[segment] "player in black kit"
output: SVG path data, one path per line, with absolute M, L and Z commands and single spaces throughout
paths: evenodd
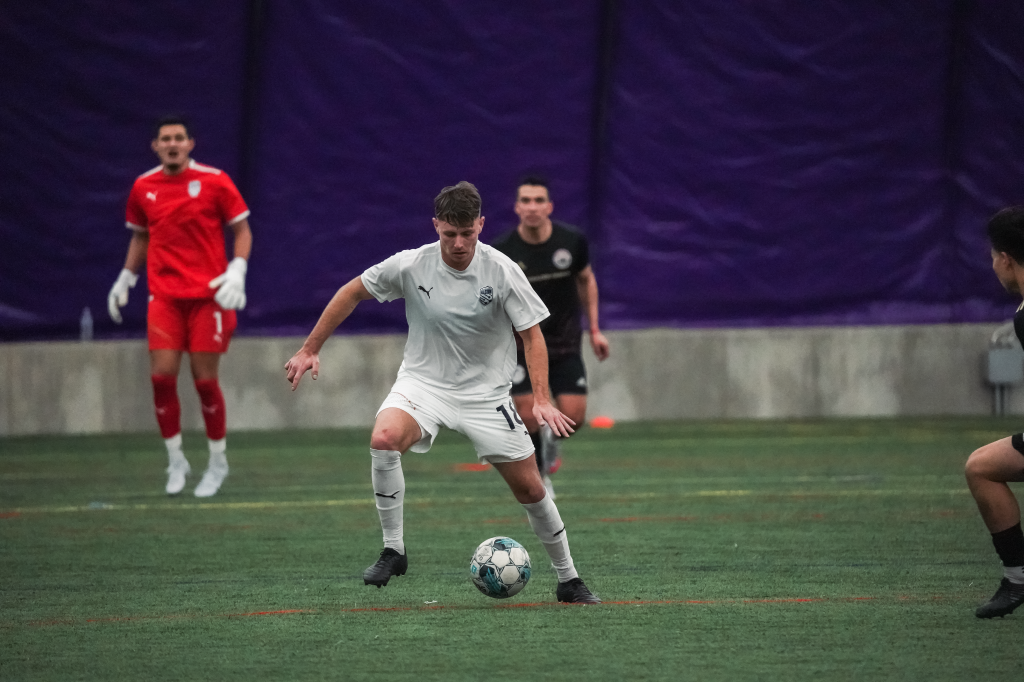
M 990 601 L 976 609 L 978 618 L 1002 617 L 1011 613 L 1024 602 L 1024 535 L 1021 528 L 1020 508 L 1007 483 L 1024 481 L 1024 434 L 1019 433 L 983 446 L 971 454 L 966 465 L 966 479 L 1004 567 L 1000 586 Z M 1001 284 L 1011 293 L 1024 295 L 1024 206 L 1016 206 L 999 211 L 988 223 L 988 234 L 991 245 L 992 267 Z M 1015 314 L 1013 322 L 1017 337 L 1024 345 L 1024 302 Z
M 598 289 L 590 263 L 588 241 L 575 227 L 550 219 L 553 208 L 546 180 L 536 175 L 522 178 L 517 191 L 515 210 L 521 221 L 515 229 L 499 237 L 492 246 L 507 255 L 521 267 L 534 289 L 549 309 L 551 316 L 539 324 L 547 345 L 549 360 L 549 386 L 557 408 L 579 425 L 584 423 L 587 401 L 587 380 L 581 353 L 581 311 L 587 315 L 591 348 L 598 360 L 603 361 L 609 356 L 609 343 L 600 330 L 598 319 Z M 518 365 L 513 378 L 512 395 L 534 443 L 544 483 L 550 495 L 555 497 L 549 476 L 561 465 L 558 440 L 549 429 L 541 427 L 532 417 L 533 394 L 521 343 L 517 336 Z

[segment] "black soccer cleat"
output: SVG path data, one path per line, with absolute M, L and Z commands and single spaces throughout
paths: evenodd
M 989 602 L 977 608 L 976 613 L 977 618 L 985 618 L 1002 617 L 1010 614 L 1024 602 L 1024 584 L 1013 583 L 1006 578 L 1003 578 L 998 589 Z
M 365 570 L 363 576 L 365 585 L 374 585 L 379 588 L 387 585 L 391 577 L 405 575 L 408 566 L 407 553 L 404 555 L 391 548 L 385 548 L 380 554 L 380 558 L 371 566 Z
M 565 582 L 559 582 L 556 591 L 557 602 L 579 604 L 601 604 L 600 599 L 593 595 L 581 579 L 577 577 Z

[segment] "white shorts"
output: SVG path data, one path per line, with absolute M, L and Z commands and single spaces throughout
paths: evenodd
M 442 425 L 466 435 L 473 442 L 479 461 L 507 462 L 525 459 L 534 453 L 534 446 L 524 425 L 516 411 L 511 397 L 489 401 L 461 401 L 454 397 L 442 395 L 418 382 L 408 379 L 398 379 L 376 414 L 387 408 L 398 408 L 409 414 L 419 425 L 424 436 L 409 448 L 414 452 L 425 453 L 429 450 Z

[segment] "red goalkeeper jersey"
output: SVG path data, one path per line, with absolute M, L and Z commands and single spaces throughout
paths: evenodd
M 248 217 L 250 211 L 229 176 L 221 170 L 190 160 L 187 168 L 177 175 L 168 175 L 158 166 L 137 178 L 129 195 L 126 213 L 127 228 L 149 233 L 147 273 L 150 293 L 176 298 L 204 299 L 213 298 L 215 290 L 208 287 L 210 281 L 224 272 L 227 266 L 224 228 Z

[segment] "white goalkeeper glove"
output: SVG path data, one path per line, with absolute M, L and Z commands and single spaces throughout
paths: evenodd
M 126 305 L 128 301 L 129 289 L 135 286 L 139 277 L 126 268 L 123 268 L 119 274 L 108 295 L 108 311 L 111 318 L 115 323 L 122 324 L 122 317 L 120 313 L 120 308 Z
M 228 310 L 243 310 L 246 304 L 245 283 L 245 277 L 247 270 L 247 259 L 240 257 L 235 257 L 229 264 L 225 272 L 209 282 L 209 287 L 217 290 L 214 298 L 221 307 Z

